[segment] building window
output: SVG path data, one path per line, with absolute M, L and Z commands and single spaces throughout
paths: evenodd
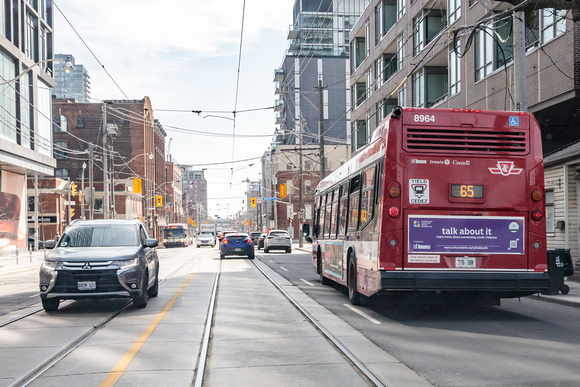
M 551 9 L 545 8 L 547 9 L 542 9 L 542 30 L 541 34 L 542 40 L 542 44 L 544 44 L 550 40 L 565 33 L 566 29 L 566 20 L 565 18 L 567 10 L 561 10 Z
M 449 82 L 449 97 L 459 93 L 461 90 L 460 84 L 461 79 L 460 68 L 460 57 L 455 51 L 452 46 L 450 46 L 449 55 L 449 76 L 448 74 Z M 458 43 L 457 48 L 458 52 L 460 52 L 460 47 Z
M 495 70 L 507 64 L 513 57 L 513 34 L 510 33 L 512 26 L 512 21 L 498 23 L 492 31 L 492 23 L 482 26 L 483 28 L 477 31 L 476 40 L 476 82 L 490 75 Z M 498 40 L 498 45 L 494 39 L 495 36 L 494 31 L 501 36 L 504 41 Z
M 413 29 L 415 32 L 413 38 L 413 54 L 416 55 L 432 41 L 436 38 L 439 33 L 446 27 L 446 14 L 444 10 L 437 10 L 431 9 L 422 11 L 424 12 L 413 19 Z
M 54 155 L 55 159 L 60 160 L 68 159 L 68 146 L 67 142 L 55 142 L 54 145 Z
M 403 35 L 400 35 L 397 40 L 397 62 L 398 68 L 399 70 L 403 69 L 405 62 L 404 64 L 405 50 L 405 44 L 404 40 Z
M 3 87 L 0 96 L 0 106 L 2 107 L 0 110 L 0 137 L 10 141 L 16 143 L 17 139 L 17 135 L 16 128 L 17 128 L 16 119 L 17 115 L 16 110 L 16 90 L 12 87 Z M 0 50 L 0 75 L 2 80 L 10 80 L 16 78 L 16 68 L 14 60 Z
M 448 4 L 447 8 L 448 14 L 448 24 L 450 25 L 452 24 L 461 17 L 461 0 L 448 0 Z
M 55 177 L 63 179 L 67 179 L 69 176 L 68 170 L 63 168 L 59 168 L 55 169 Z
M 546 190 L 545 193 L 546 220 L 546 232 L 550 233 L 554 233 L 555 220 L 554 211 L 554 190 Z
M 37 41 L 36 28 L 37 22 L 36 18 L 30 12 L 26 12 L 25 40 L 26 40 L 25 54 L 36 63 L 38 61 L 37 56 L 38 49 L 37 48 Z
M 406 9 L 406 0 L 397 0 L 397 20 L 399 20 L 404 16 Z
M 20 144 L 25 147 L 30 149 L 34 149 L 31 145 L 32 136 L 34 131 L 32 126 L 33 120 L 33 112 L 34 108 L 32 105 L 32 97 L 33 93 L 32 88 L 32 77 L 30 72 L 26 72 L 20 79 L 20 97 L 21 116 L 20 139 Z
M 64 115 L 60 114 L 60 115 L 55 116 L 53 123 L 53 128 L 54 132 L 66 132 L 68 131 L 67 126 L 68 126 L 67 119 Z
M 76 128 L 85 128 L 85 120 L 84 116 L 80 115 L 78 115 L 77 118 Z
M 357 82 L 355 86 L 355 90 L 354 94 L 355 98 L 354 104 L 357 108 L 362 102 L 364 102 L 366 98 L 366 83 L 364 82 Z
M 398 102 L 401 107 L 405 107 L 408 106 L 407 103 L 407 88 L 405 83 L 399 90 L 398 93 Z
M 372 68 L 373 67 L 369 68 L 366 74 L 366 98 L 368 99 L 372 96 L 372 92 L 373 88 L 371 86 L 373 82 L 372 72 Z
M 354 49 L 355 53 L 354 54 L 354 58 L 355 62 L 354 63 L 354 68 L 356 69 L 362 64 L 366 57 L 365 55 L 366 51 L 366 47 L 365 38 L 363 37 L 357 37 L 354 41 Z
M 375 90 L 378 90 L 383 84 L 383 61 L 382 57 L 379 57 L 375 62 L 375 73 L 376 77 L 375 82 Z
M 429 66 L 424 68 L 425 78 L 425 87 L 426 107 L 432 107 L 448 98 L 448 68 L 441 66 Z
M 383 78 L 385 82 L 389 79 L 397 72 L 398 68 L 398 56 L 395 54 L 383 54 L 382 59 L 383 64 L 384 62 L 383 74 Z
M 352 137 L 355 141 L 354 146 L 355 151 L 366 145 L 367 141 L 367 120 L 358 120 L 353 123 L 353 130 L 354 132 Z
M 425 92 L 424 73 L 423 68 L 412 75 L 413 90 L 412 101 L 412 107 L 425 107 Z

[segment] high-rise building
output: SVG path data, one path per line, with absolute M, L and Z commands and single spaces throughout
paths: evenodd
M 198 222 L 205 220 L 208 216 L 208 210 L 207 181 L 204 175 L 205 169 L 200 170 L 196 170 L 190 167 L 184 166 L 180 166 L 182 173 L 183 208 L 187 216 Z
M 90 103 L 90 77 L 85 67 L 81 64 L 75 63 L 75 57 L 69 54 L 56 54 L 55 58 L 60 59 L 64 61 L 69 60 L 73 65 L 74 69 L 70 72 L 66 72 L 60 67 L 56 67 L 54 72 L 55 86 L 52 90 L 53 97 L 57 99 L 74 99 L 78 102 L 83 103 Z
M 349 50 L 348 41 L 350 31 L 370 0 L 296 0 L 294 5 L 293 22 L 288 34 L 289 45 L 280 68 L 275 70 L 274 78 L 276 99 L 275 106 L 276 115 L 275 122 L 277 126 L 275 144 L 298 144 L 301 131 L 304 144 L 319 144 L 321 118 L 325 144 L 345 144 L 349 142 L 348 127 L 350 104 L 348 79 L 350 75 L 350 69 L 348 65 Z
M 33 236 L 38 228 L 38 218 L 34 211 L 34 200 L 29 220 L 27 210 L 27 176 L 36 182 L 38 177 L 53 176 L 56 162 L 52 156 L 51 103 L 50 89 L 54 85 L 53 70 L 63 63 L 54 62 L 52 57 L 53 37 L 53 21 L 50 1 L 34 2 L 22 0 L 7 0 L 0 2 L 0 82 L 0 225 L 0 254 L 14 253 L 17 249 L 27 249 L 27 236 Z

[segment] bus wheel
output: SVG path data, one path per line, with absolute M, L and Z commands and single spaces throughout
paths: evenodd
M 355 258 L 349 259 L 347 279 L 348 293 L 351 304 L 356 305 L 360 305 L 361 300 L 361 296 L 357 289 L 357 282 L 356 265 Z
M 322 267 L 322 261 L 320 251 L 319 251 L 317 255 L 317 269 L 320 276 L 320 281 L 322 285 L 330 285 L 331 281 L 327 278 L 324 275 L 324 271 Z

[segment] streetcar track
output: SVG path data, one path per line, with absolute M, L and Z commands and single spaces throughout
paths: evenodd
M 111 314 L 100 323 L 92 327 L 86 332 L 73 341 L 66 347 L 54 354 L 30 371 L 23 377 L 13 383 L 16 386 L 28 386 L 39 378 L 50 369 L 64 359 L 108 324 L 131 306 L 133 300 L 128 300 L 125 304 Z M 43 308 L 37 309 L 0 325 L 1 328 L 31 316 L 43 310 Z M 177 271 L 187 264 L 197 256 L 190 258 L 168 274 L 162 279 L 159 280 L 160 284 L 171 277 Z M 179 251 L 163 258 L 163 261 L 178 255 Z
M 385 385 L 358 359 L 329 331 L 321 324 L 288 293 L 283 288 L 280 284 L 279 284 L 259 266 L 253 260 L 252 262 L 254 265 L 278 290 L 317 330 L 332 344 L 333 344 L 337 351 L 350 361 L 353 366 L 366 377 L 368 381 L 379 387 L 384 387 Z

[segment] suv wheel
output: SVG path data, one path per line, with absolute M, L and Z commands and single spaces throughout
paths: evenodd
M 59 306 L 60 300 L 56 298 L 51 298 L 53 299 L 42 299 L 42 304 L 45 311 L 50 312 L 55 311 L 57 310 Z
M 147 288 L 148 282 L 148 274 L 145 274 L 142 286 L 141 294 L 138 296 L 133 298 L 133 305 L 137 308 L 145 308 L 147 305 L 147 300 L 148 292 Z

